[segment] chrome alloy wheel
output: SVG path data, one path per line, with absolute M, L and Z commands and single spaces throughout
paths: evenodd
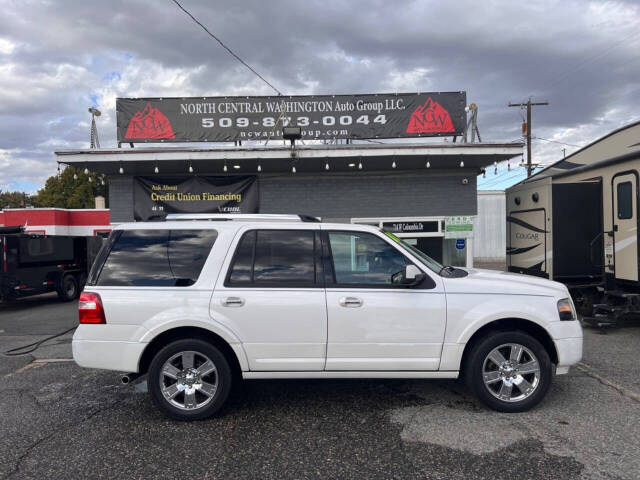
M 194 351 L 183 351 L 172 356 L 163 364 L 160 374 L 160 383 L 162 394 L 171 405 L 183 410 L 194 410 L 205 406 L 211 402 L 214 397 L 218 387 L 218 374 L 215 364 L 204 354 Z
M 519 402 L 531 396 L 540 383 L 541 373 L 539 362 L 531 350 L 524 346 L 516 343 L 509 343 L 498 346 L 489 352 L 484 361 L 482 371 L 484 385 L 492 395 L 502 401 L 509 402 Z

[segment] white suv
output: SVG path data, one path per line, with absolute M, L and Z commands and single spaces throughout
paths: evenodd
M 73 338 L 73 356 L 79 366 L 131 372 L 126 379 L 146 374 L 152 400 L 169 417 L 188 420 L 206 418 L 222 408 L 235 381 L 240 379 L 297 378 L 453 378 L 463 375 L 479 399 L 493 409 L 508 412 L 525 411 L 543 399 L 555 374 L 564 373 L 582 358 L 582 331 L 566 286 L 535 277 L 484 270 L 443 267 L 422 252 L 391 234 L 366 225 L 320 223 L 309 217 L 256 215 L 168 216 L 165 221 L 125 224 L 117 227 L 97 258 L 79 303 L 80 324 Z

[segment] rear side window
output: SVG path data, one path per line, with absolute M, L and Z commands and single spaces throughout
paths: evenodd
M 196 282 L 217 236 L 217 232 L 213 230 L 166 230 L 125 230 L 115 239 L 97 280 L 97 286 L 190 286 Z
M 632 189 L 632 182 L 624 182 L 617 185 L 617 215 L 618 219 L 628 219 L 632 218 L 633 214 Z
M 313 286 L 316 282 L 316 236 L 314 231 L 308 230 L 261 230 L 246 232 L 238 245 L 227 279 L 227 285 L 262 286 L 278 287 L 283 286 Z
M 252 281 L 254 253 L 256 230 L 245 234 L 238 245 L 235 256 L 231 272 L 229 276 L 228 282 L 232 284 L 249 283 Z
M 212 230 L 169 230 L 168 251 L 169 266 L 173 277 L 177 280 L 181 280 L 188 285 L 195 283 L 198 278 L 217 236 L 217 232 Z

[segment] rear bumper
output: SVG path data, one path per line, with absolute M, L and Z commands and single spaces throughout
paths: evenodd
M 80 367 L 112 370 L 130 373 L 137 373 L 139 366 L 139 360 L 147 344 L 138 342 L 109 341 L 99 340 L 78 340 L 74 339 L 72 343 L 73 359 Z

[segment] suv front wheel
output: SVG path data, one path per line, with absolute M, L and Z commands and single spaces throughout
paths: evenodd
M 152 360 L 148 373 L 148 381 L 149 391 L 154 404 L 168 416 L 178 420 L 199 420 L 212 416 L 223 406 L 231 390 L 232 376 L 227 359 L 215 346 L 200 340 L 186 339 L 174 341 L 160 350 Z
M 529 334 L 519 331 L 491 333 L 473 346 L 465 368 L 467 383 L 481 401 L 492 409 L 503 412 L 523 412 L 537 405 L 545 396 L 550 386 L 552 378 L 552 367 L 549 355 L 541 343 Z

